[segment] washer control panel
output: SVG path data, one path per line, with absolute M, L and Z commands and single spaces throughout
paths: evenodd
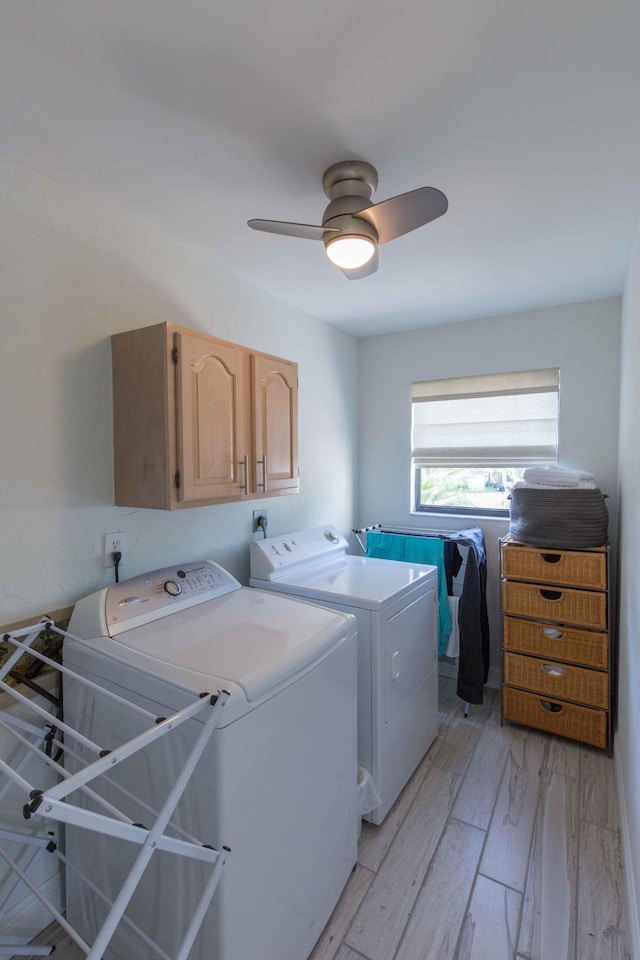
M 348 542 L 333 525 L 327 525 L 322 527 L 300 531 L 282 536 L 256 540 L 250 543 L 251 578 L 266 580 L 276 579 L 283 576 L 285 572 L 298 569 L 303 565 L 326 561 L 347 551 Z
M 172 567 L 167 567 L 123 581 L 108 588 L 105 605 L 105 616 L 109 635 L 113 636 L 126 629 L 131 629 L 137 625 L 223 595 L 239 589 L 241 585 L 230 573 L 213 561 L 206 560 Z

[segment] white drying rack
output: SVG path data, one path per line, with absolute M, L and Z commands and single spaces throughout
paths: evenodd
M 229 853 L 226 846 L 219 851 L 189 835 L 170 820 L 229 698 L 227 691 L 202 694 L 186 707 L 169 717 L 158 717 L 94 683 L 32 648 L 33 642 L 45 628 L 67 640 L 76 641 L 76 637 L 60 629 L 49 619 L 38 623 L 4 635 L 2 640 L 16 648 L 0 668 L 0 690 L 35 716 L 34 723 L 0 712 L 0 727 L 11 735 L 24 749 L 21 760 L 13 767 L 0 758 L 0 802 L 12 784 L 24 794 L 23 818 L 43 820 L 43 835 L 35 836 L 0 827 L 0 858 L 6 862 L 16 877 L 14 886 L 0 908 L 0 916 L 15 886 L 22 881 L 90 960 L 100 960 L 120 923 L 126 924 L 164 960 L 186 960 L 214 894 Z M 5 682 L 5 678 L 25 653 L 122 705 L 149 723 L 148 729 L 113 750 L 92 741 Z M 211 870 L 177 953 L 173 959 L 124 913 L 156 849 L 208 863 Z M 150 828 L 135 823 L 89 784 L 101 777 L 114 786 L 106 776 L 117 764 L 149 746 L 183 723 L 203 714 L 208 714 L 173 786 L 160 809 L 155 810 L 143 804 L 154 819 Z M 92 945 L 87 943 L 2 846 L 2 841 L 43 847 L 80 876 L 109 907 L 109 911 Z M 47 821 L 65 823 L 127 841 L 141 848 L 116 898 L 112 902 L 64 856 L 47 827 Z M 42 789 L 22 776 L 28 760 L 34 755 L 41 760 L 44 768 L 53 769 L 61 779 L 53 786 Z M 76 768 L 78 759 L 72 744 L 81 745 L 94 760 L 72 773 L 50 755 L 53 748 L 72 757 Z M 0 956 L 50 955 L 54 947 L 17 944 L 0 945 Z M 77 790 L 105 812 L 99 813 L 76 805 L 68 799 Z M 168 827 L 180 837 L 165 833 Z

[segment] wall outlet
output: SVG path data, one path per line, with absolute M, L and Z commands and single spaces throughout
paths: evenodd
M 104 543 L 103 552 L 105 569 L 110 568 L 114 566 L 113 557 L 113 553 L 117 551 L 121 552 L 120 567 L 125 563 L 125 533 L 121 531 L 104 534 Z
M 253 532 L 257 532 L 262 531 L 265 537 L 268 525 L 267 510 L 262 509 L 253 511 Z

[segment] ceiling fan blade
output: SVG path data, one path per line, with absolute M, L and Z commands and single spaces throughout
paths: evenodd
M 365 264 L 362 267 L 348 270 L 341 270 L 344 276 L 351 280 L 356 280 L 364 278 L 373 274 L 378 270 L 378 253 L 376 249 L 371 259 Z
M 318 240 L 322 240 L 325 233 L 329 232 L 340 233 L 340 229 L 329 228 L 314 225 L 268 220 L 253 219 L 248 221 L 248 226 L 256 230 L 299 238 Z
M 448 199 L 439 189 L 431 187 L 423 187 L 394 197 L 373 205 L 357 212 L 354 216 L 365 220 L 373 225 L 378 235 L 378 242 L 382 244 L 411 231 L 443 215 L 448 210 Z

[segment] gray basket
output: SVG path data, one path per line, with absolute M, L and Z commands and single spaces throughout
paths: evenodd
M 600 490 L 570 488 L 547 490 L 525 486 L 513 488 L 510 498 L 510 533 L 513 538 L 531 546 L 577 549 L 601 546 L 607 543 L 608 529 L 608 513 L 604 496 Z

